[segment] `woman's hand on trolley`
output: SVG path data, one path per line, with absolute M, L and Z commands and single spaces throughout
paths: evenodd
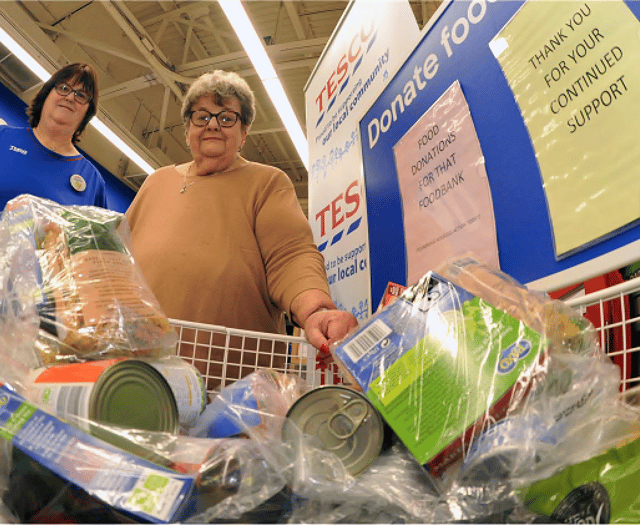
M 319 350 L 327 350 L 331 344 L 342 339 L 353 329 L 358 326 L 358 321 L 351 313 L 338 309 L 331 299 L 326 294 L 319 290 L 308 290 L 296 296 L 291 306 L 291 312 L 295 323 L 304 330 L 304 334 L 309 343 Z

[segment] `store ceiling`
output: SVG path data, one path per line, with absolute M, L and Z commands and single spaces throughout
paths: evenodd
M 214 69 L 234 70 L 247 79 L 257 98 L 257 115 L 243 152 L 246 158 L 276 166 L 284 170 L 294 183 L 304 210 L 307 197 L 307 172 L 240 43 L 217 1 L 139 0 L 27 1 L 0 1 L 0 25 L 15 38 L 37 52 L 51 64 L 50 71 L 72 62 L 88 62 L 95 66 L 99 76 L 100 109 L 152 166 L 186 162 L 191 158 L 184 140 L 184 130 L 180 117 L 181 100 L 191 81 L 202 73 Z M 304 87 L 316 63 L 348 4 L 344 1 L 289 1 L 249 0 L 243 4 L 267 50 L 302 126 L 306 130 Z M 79 145 L 92 157 L 134 190 L 138 190 L 146 175 L 141 169 L 110 145 L 90 126 Z M 0 44 L 0 81 L 28 103 L 40 86 L 39 80 Z M 410 2 L 419 27 L 423 27 L 443 0 Z

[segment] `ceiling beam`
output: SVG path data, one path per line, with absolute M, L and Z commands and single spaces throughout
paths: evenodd
M 161 46 L 156 45 L 151 36 L 146 30 L 144 26 L 129 9 L 124 1 L 125 0 L 111 0 L 111 3 L 116 6 L 122 17 L 128 21 L 132 25 L 136 32 L 142 35 L 142 39 L 147 39 L 149 44 L 153 46 L 153 51 L 162 62 L 169 63 L 168 59 L 160 47 Z
M 145 67 L 149 67 L 148 62 L 141 58 L 137 57 L 125 52 L 94 38 L 90 39 L 68 31 L 64 30 L 59 27 L 52 26 L 38 22 L 39 27 L 46 32 L 52 32 L 63 36 L 82 45 L 103 51 L 111 55 Z
M 169 87 L 179 100 L 182 100 L 183 96 L 182 90 L 175 82 L 173 78 L 168 74 L 169 70 L 160 61 L 147 47 L 134 28 L 130 25 L 130 21 L 125 18 L 112 2 L 106 1 L 99 3 L 115 21 L 125 34 L 147 60 L 152 69 L 167 87 Z
M 162 83 L 156 74 L 150 72 L 150 74 L 130 80 L 108 88 L 103 88 L 100 92 L 100 100 L 103 101 L 133 93 Z
M 286 132 L 286 128 L 283 126 L 275 127 L 273 126 L 257 125 L 253 124 L 248 134 L 251 135 L 260 134 L 273 133 Z
M 294 28 L 294 30 L 297 36 L 298 40 L 305 40 L 307 36 L 305 31 L 303 27 L 294 2 L 284 2 L 285 8 Z
M 202 6 L 206 2 L 202 2 L 201 5 L 191 5 L 180 8 L 175 8 L 165 14 L 159 15 L 142 20 L 140 21 L 147 26 L 160 22 L 161 23 L 171 22 L 189 24 L 192 20 L 196 25 L 200 26 L 196 19 L 202 18 L 210 20 L 210 6 Z M 235 39 L 236 37 L 235 32 L 216 29 L 219 34 L 230 39 Z M 188 18 L 182 16 L 186 14 Z

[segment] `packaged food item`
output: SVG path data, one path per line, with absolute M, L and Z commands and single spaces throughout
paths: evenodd
M 522 322 L 527 326 L 544 335 L 548 340 L 553 352 L 567 352 L 571 353 L 592 352 L 596 347 L 595 335 L 590 322 L 576 311 L 561 301 L 551 300 L 546 293 L 530 290 L 503 272 L 469 255 L 447 261 L 435 270 L 436 274 L 459 286 Z
M 12 448 L 11 467 L 8 480 L 8 490 L 3 497 L 3 502 L 7 508 L 20 523 L 141 523 L 136 518 L 90 494 L 57 474 L 17 448 Z
M 260 369 L 223 388 L 213 394 L 211 402 L 207 405 L 190 432 L 194 436 L 216 438 L 228 437 L 241 434 L 266 439 L 279 436 L 282 420 L 291 406 L 308 388 L 304 379 L 296 374 L 286 374 L 268 369 Z
M 398 298 L 407 287 L 406 286 L 391 282 L 389 282 L 378 306 L 377 311 L 379 311 L 390 303 Z
M 531 389 L 544 375 L 549 342 L 546 336 L 494 305 L 430 271 L 418 282 L 332 349 L 334 357 L 342 369 L 360 385 L 364 393 L 413 455 L 435 476 L 441 476 L 462 458 L 472 439 L 492 424 L 514 411 L 520 405 Z
M 531 416 L 515 415 L 501 420 L 474 439 L 466 454 L 457 479 L 461 485 L 477 486 L 491 483 L 495 485 L 496 480 L 507 482 L 518 464 L 523 464 L 528 460 L 528 464 L 535 464 L 538 454 L 552 454 L 553 450 L 562 439 L 564 430 L 564 422 L 560 422 L 549 430 L 543 422 Z
M 37 408 L 4 384 L 0 389 L 0 438 L 10 442 L 13 450 L 8 489 L 3 494 L 3 502 L 21 521 L 54 522 L 62 518 L 90 522 L 102 522 L 106 520 L 131 522 L 172 523 L 185 517 L 194 495 L 195 480 L 191 475 L 179 473 L 142 459 L 101 440 Z
M 89 429 L 91 422 L 102 422 L 123 427 L 175 433 L 182 429 L 186 430 L 195 424 L 206 403 L 206 394 L 202 377 L 196 369 L 175 355 L 160 359 L 140 359 L 120 358 L 80 363 L 69 363 L 36 369 L 30 373 L 21 391 L 27 399 L 62 418 L 73 416 L 75 421 Z M 101 427 L 94 427 L 95 432 Z
M 619 447 L 615 447 L 602 454 L 564 469 L 550 478 L 536 482 L 522 491 L 522 500 L 529 509 L 549 515 L 555 523 L 640 523 L 640 502 L 638 498 L 637 485 L 640 481 L 640 465 L 638 461 L 640 454 L 640 438 Z
M 226 498 L 237 494 L 245 474 L 252 475 L 243 471 L 247 458 L 255 456 L 255 448 L 250 440 L 238 438 L 213 439 L 193 437 L 182 434 L 126 428 L 102 423 L 95 423 L 92 433 L 104 441 L 145 460 L 179 473 L 193 476 L 196 490 L 185 512 L 190 515 L 203 512 L 208 508 L 217 504 Z
M 21 277 L 20 272 L 37 272 L 38 289 L 32 292 L 38 296 L 37 304 L 40 321 L 40 334 L 37 344 L 44 364 L 135 355 L 149 357 L 174 354 L 177 341 L 176 334 L 147 285 L 128 248 L 126 222 L 120 213 L 89 206 L 62 206 L 50 201 L 29 195 L 22 195 L 8 202 L 3 214 L 0 227 L 11 234 L 5 242 L 11 243 L 18 237 L 27 239 L 33 251 L 36 267 L 25 267 L 13 271 L 13 280 Z

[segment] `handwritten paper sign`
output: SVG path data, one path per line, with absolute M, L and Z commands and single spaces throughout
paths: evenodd
M 412 283 L 447 259 L 469 253 L 498 268 L 499 262 L 492 201 L 484 164 L 484 159 L 466 100 L 457 80 L 447 90 L 395 145 L 393 149 L 397 168 L 402 199 L 406 246 L 408 283 Z

